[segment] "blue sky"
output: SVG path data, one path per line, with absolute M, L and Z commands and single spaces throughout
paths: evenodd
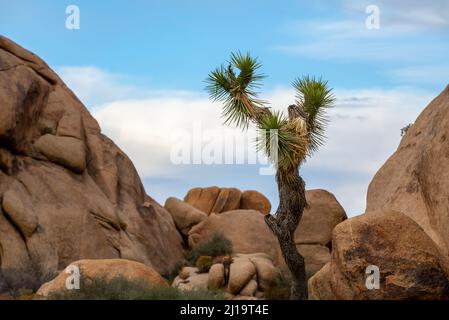
M 260 59 L 266 76 L 262 95 L 273 103 L 273 108 L 285 108 L 295 97 L 289 86 L 295 77 L 307 74 L 322 76 L 334 87 L 338 100 L 332 112 L 327 145 L 301 170 L 309 188 L 326 188 L 335 194 L 350 215 L 363 213 L 367 185 L 375 172 L 395 149 L 400 139 L 400 128 L 413 121 L 426 104 L 449 83 L 449 1 L 387 0 L 292 1 L 110 1 L 0 1 L 0 32 L 40 56 L 55 69 L 98 119 L 105 133 L 130 155 L 141 175 L 148 193 L 162 202 L 170 195 L 182 197 L 190 187 L 211 185 L 234 186 L 244 189 L 257 189 L 267 194 L 275 206 L 278 200 L 273 176 L 259 176 L 259 165 L 172 165 L 169 157 L 172 141 L 166 137 L 175 127 L 189 131 L 194 121 L 201 120 L 205 128 L 222 130 L 219 115 L 219 106 L 210 104 L 204 91 L 204 80 L 209 71 L 228 59 L 230 51 L 249 51 Z M 71 3 L 80 8 L 80 30 L 65 29 L 66 8 Z M 381 28 L 372 30 L 366 28 L 365 21 L 369 15 L 365 12 L 367 5 L 378 5 Z

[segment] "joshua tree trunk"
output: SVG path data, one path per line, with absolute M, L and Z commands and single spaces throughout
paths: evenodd
M 277 210 L 275 216 L 269 215 L 265 216 L 265 222 L 276 236 L 278 240 L 287 266 L 292 276 L 292 282 L 290 299 L 297 300 L 304 300 L 308 299 L 308 291 L 304 259 L 296 248 L 294 237 L 294 233 L 302 217 L 303 211 L 307 204 L 305 194 L 305 184 L 303 180 L 299 175 L 297 168 L 285 171 L 278 169 L 276 176 L 278 186 L 280 202 Z

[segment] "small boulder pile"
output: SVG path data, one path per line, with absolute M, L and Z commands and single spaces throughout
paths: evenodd
M 275 266 L 269 256 L 264 253 L 255 253 L 251 254 L 237 254 L 231 257 L 223 257 L 214 261 L 207 272 L 203 272 L 197 267 L 184 267 L 171 285 L 182 290 L 199 290 L 203 289 L 214 290 L 224 290 L 226 295 L 232 299 L 248 299 L 263 298 L 265 291 L 270 289 L 275 286 L 280 275 L 280 271 Z

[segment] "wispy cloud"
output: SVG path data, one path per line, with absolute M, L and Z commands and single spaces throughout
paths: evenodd
M 333 59 L 349 61 L 405 62 L 418 63 L 429 60 L 443 60 L 449 49 L 449 42 L 437 41 L 432 36 L 425 40 L 414 39 L 414 34 L 397 30 L 393 27 L 382 27 L 378 30 L 370 30 L 365 28 L 364 19 L 358 21 L 348 20 L 338 21 L 316 21 L 296 22 L 291 24 L 288 29 L 295 29 L 299 39 L 289 44 L 279 45 L 274 49 L 291 54 L 297 54 L 319 59 Z
M 430 0 L 426 1 L 416 0 L 379 0 L 375 1 L 369 0 L 342 0 L 341 3 L 346 10 L 356 13 L 363 13 L 368 5 L 375 4 L 380 8 L 383 25 L 389 28 L 394 28 L 399 31 L 406 32 L 411 32 L 431 30 L 436 31 L 449 27 L 449 2 L 445 0 Z
M 449 50 L 449 43 L 447 36 L 449 29 L 449 1 L 433 1 L 431 6 L 428 2 L 412 1 L 377 1 L 373 3 L 379 7 L 380 29 L 367 29 L 365 23 L 368 15 L 365 11 L 368 5 L 372 5 L 373 1 L 361 1 L 343 0 L 334 5 L 341 14 L 336 18 L 290 21 L 285 26 L 285 30 L 293 39 L 288 43 L 280 44 L 274 48 L 284 53 L 301 55 L 318 59 L 334 59 L 348 61 L 397 62 L 421 63 L 430 60 L 444 60 Z

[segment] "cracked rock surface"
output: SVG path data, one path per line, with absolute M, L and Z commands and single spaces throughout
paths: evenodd
M 97 122 L 73 93 L 51 69 L 40 58 L 0 35 L 0 247 L 0 271 L 12 270 L 36 274 L 53 273 L 80 259 L 106 259 L 121 258 L 142 262 L 160 272 L 168 272 L 184 255 L 182 239 L 169 213 L 145 193 L 142 183 L 131 161 L 110 139 L 103 135 Z

